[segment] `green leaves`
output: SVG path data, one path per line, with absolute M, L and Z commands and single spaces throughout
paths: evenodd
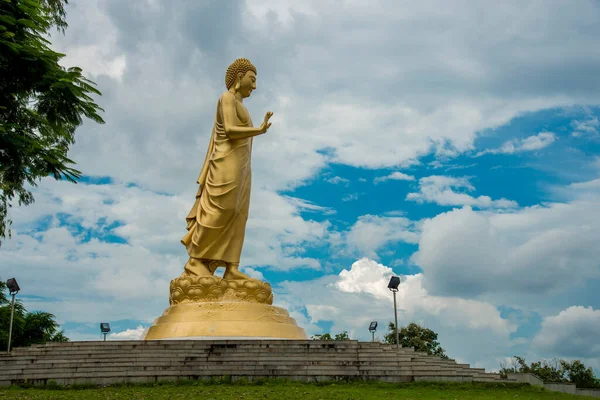
M 312 336 L 311 339 L 314 340 L 333 340 L 330 333 L 326 333 L 324 334 L 317 334 Z
M 30 29 L 35 30 L 38 28 L 33 21 L 26 19 L 22 19 L 24 18 L 17 20 L 18 23 Z
M 595 375 L 591 367 L 586 367 L 580 360 L 568 361 L 555 359 L 538 361 L 527 364 L 525 357 L 515 356 L 511 360 L 510 365 L 501 364 L 500 375 L 505 376 L 510 373 L 530 373 L 535 375 L 545 382 L 567 382 L 574 383 L 579 388 L 600 388 L 600 380 Z
M 65 56 L 49 48 L 50 43 L 45 37 L 53 26 L 63 31 L 66 27 L 64 5 L 68 4 L 68 0 L 0 0 L 0 239 L 10 235 L 10 222 L 8 210 L 15 199 L 22 205 L 32 204 L 33 196 L 24 185 L 36 186 L 42 178 L 50 176 L 58 180 L 76 181 L 82 174 L 72 166 L 76 163 L 67 156 L 69 146 L 74 143 L 76 130 L 83 122 L 84 117 L 101 124 L 105 122 L 98 113 L 104 111 L 93 99 L 93 95 L 101 95 L 94 82 L 84 77 L 80 67 L 63 68 L 58 61 Z
M 338 341 L 343 340 L 350 340 L 347 330 L 342 332 L 338 334 L 335 334 L 333 338 L 330 333 L 318 334 L 311 336 L 311 340 L 334 340 Z
M 404 347 L 412 347 L 417 351 L 421 351 L 431 355 L 435 355 L 448 360 L 448 357 L 445 353 L 445 351 L 437 340 L 438 334 L 431 330 L 414 323 L 412 323 L 407 326 L 399 329 L 400 344 Z M 389 322 L 389 331 L 384 338 L 384 342 L 392 344 L 396 344 L 396 333 L 394 323 Z

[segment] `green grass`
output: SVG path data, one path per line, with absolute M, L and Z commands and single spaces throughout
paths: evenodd
M 115 385 L 102 388 L 78 387 L 61 387 L 54 385 L 50 388 L 33 388 L 13 387 L 0 389 L 0 398 L 5 399 L 33 400 L 44 399 L 110 400 L 115 399 L 140 400 L 162 399 L 169 400 L 185 399 L 220 400 L 244 399 L 253 400 L 268 399 L 289 400 L 293 399 L 312 400 L 322 399 L 326 400 L 375 399 L 380 400 L 395 399 L 418 400 L 440 399 L 449 400 L 469 400 L 476 399 L 513 400 L 535 399 L 546 400 L 576 399 L 583 400 L 589 397 L 569 395 L 545 390 L 525 385 L 503 384 L 475 384 L 429 383 L 391 384 L 373 382 L 333 383 L 314 384 L 291 382 L 276 380 L 268 380 L 253 383 L 238 381 L 233 383 L 188 381 L 148 385 Z

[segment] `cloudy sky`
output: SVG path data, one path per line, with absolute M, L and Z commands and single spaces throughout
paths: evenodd
M 73 340 L 100 340 L 98 322 L 110 321 L 115 337 L 136 338 L 168 305 L 168 281 L 179 275 L 188 256 L 179 241 L 185 233 L 185 216 L 193 203 L 211 129 L 217 99 L 224 90 L 224 70 L 237 57 L 249 57 L 258 68 L 258 90 L 245 102 L 256 122 L 269 110 L 274 111 L 271 130 L 254 141 L 252 201 L 242 262 L 245 271 L 274 285 L 275 304 L 287 308 L 308 334 L 348 331 L 352 339 L 369 340 L 368 323 L 380 321 L 379 337 L 393 318 L 392 296 L 385 286 L 393 274 L 405 276 L 398 295 L 401 325 L 416 321 L 436 331 L 450 357 L 494 370 L 508 357 L 581 359 L 600 373 L 600 54 L 600 2 L 591 0 L 493 1 L 305 0 L 71 0 L 66 35 L 52 34 L 53 48 L 66 54 L 64 66 L 80 66 L 99 86 L 106 125 L 85 122 L 70 153 L 85 176 L 77 185 L 45 179 L 35 191 L 36 204 L 12 209 L 13 237 L 0 248 L 0 278 L 16 277 L 23 289 L 19 296 L 28 308 L 52 311 Z

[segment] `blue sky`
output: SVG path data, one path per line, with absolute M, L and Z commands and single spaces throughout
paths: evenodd
M 368 322 L 378 320 L 381 330 L 393 318 L 392 299 L 386 283 L 393 274 L 405 276 L 399 293 L 400 323 L 418 322 L 438 332 L 441 344 L 452 358 L 494 370 L 509 357 L 581 359 L 600 370 L 600 261 L 600 76 L 600 58 L 591 50 L 600 38 L 598 2 L 582 1 L 575 7 L 559 1 L 486 3 L 407 2 L 383 1 L 374 6 L 346 1 L 341 12 L 336 2 L 255 0 L 224 2 L 181 2 L 96 0 L 69 5 L 67 35 L 52 35 L 53 47 L 67 55 L 63 64 L 80 66 L 99 86 L 106 125 L 84 122 L 71 155 L 85 175 L 77 185 L 44 179 L 34 191 L 36 204 L 11 210 L 15 235 L 0 248 L 0 278 L 16 277 L 24 290 L 19 294 L 28 308 L 53 311 L 72 340 L 99 340 L 98 322 L 111 321 L 114 338 L 137 338 L 167 306 L 168 282 L 180 274 L 187 256 L 179 241 L 185 232 L 185 219 L 197 188 L 195 182 L 203 161 L 225 69 L 237 57 L 249 57 L 258 68 L 258 90 L 245 102 L 255 122 L 268 110 L 275 111 L 271 130 L 254 141 L 252 201 L 241 265 L 246 272 L 273 284 L 276 305 L 286 307 L 308 334 L 348 331 L 352 339 L 369 340 Z

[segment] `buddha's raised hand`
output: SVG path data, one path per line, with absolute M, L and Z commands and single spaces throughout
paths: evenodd
M 269 111 L 265 114 L 265 115 L 263 123 L 261 125 L 260 129 L 262 133 L 266 133 L 268 129 L 271 125 L 272 123 L 269 122 L 269 119 L 273 116 L 273 112 Z

